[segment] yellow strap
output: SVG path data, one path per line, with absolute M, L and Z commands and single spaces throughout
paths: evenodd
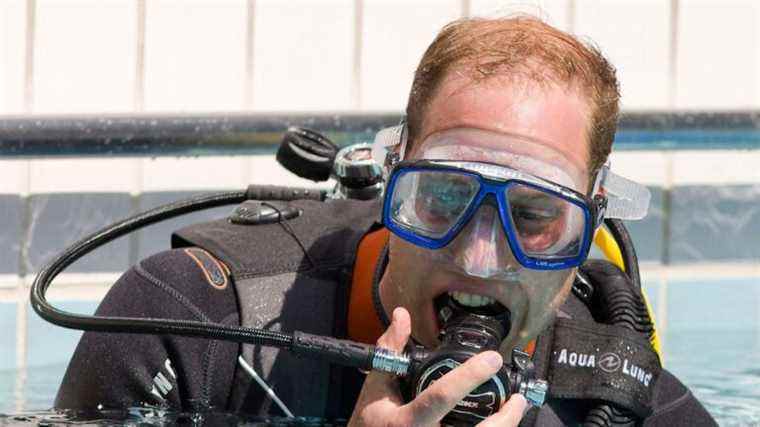
M 600 227 L 595 234 L 594 238 L 594 242 L 603 253 L 608 260 L 617 266 L 625 272 L 625 267 L 622 256 L 622 252 L 618 244 L 609 231 L 604 227 Z M 642 293 L 648 314 L 653 323 L 653 333 L 650 339 L 650 343 L 658 356 L 662 365 L 663 361 L 661 350 L 661 344 L 656 327 L 654 313 L 645 293 L 642 290 Z

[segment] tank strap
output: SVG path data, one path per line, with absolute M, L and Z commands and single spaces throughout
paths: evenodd
M 547 332 L 553 335 L 551 350 L 545 355 L 546 369 L 546 378 L 549 383 L 549 396 L 558 399 L 591 399 L 608 401 L 629 410 L 642 419 L 652 413 L 653 389 L 662 369 L 657 355 L 645 337 L 638 333 L 619 326 L 565 319 L 557 319 L 551 330 Z

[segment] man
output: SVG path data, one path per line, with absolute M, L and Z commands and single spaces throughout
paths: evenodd
M 515 346 L 533 352 L 540 371 L 555 376 L 548 403 L 523 421 L 543 425 L 579 424 L 599 405 L 600 396 L 619 405 L 604 406 L 630 423 L 646 416 L 646 425 L 714 425 L 712 419 L 685 387 L 666 371 L 656 373 L 656 382 L 643 365 L 601 385 L 593 382 L 605 375 L 587 355 L 569 356 L 574 370 L 568 371 L 572 380 L 562 383 L 563 356 L 553 357 L 573 321 L 593 329 L 597 318 L 570 292 L 578 265 L 582 264 L 604 203 L 599 203 L 601 171 L 612 146 L 618 112 L 619 93 L 614 71 L 598 51 L 535 19 L 459 20 L 445 27 L 425 53 L 416 73 L 407 109 L 407 123 L 387 155 L 389 171 L 381 229 L 376 220 L 380 206 L 366 202 L 295 203 L 270 207 L 302 213 L 298 218 L 267 225 L 254 225 L 239 211 L 231 219 L 187 228 L 172 237 L 176 249 L 145 259 L 121 278 L 98 309 L 100 315 L 177 318 L 286 331 L 299 330 L 354 339 L 401 351 L 410 340 L 435 348 L 441 323 L 438 307 L 442 298 L 467 310 L 509 312 L 512 324 L 498 351 L 481 352 L 406 403 L 397 379 L 373 371 L 366 378 L 354 370 L 301 359 L 275 349 L 206 340 L 174 337 L 85 334 L 60 389 L 55 406 L 81 408 L 97 405 L 163 404 L 187 410 L 219 409 L 264 415 L 288 414 L 350 418 L 353 425 L 426 425 L 438 423 L 462 398 L 495 373 Z M 525 398 L 516 393 L 482 425 L 518 425 L 526 409 Z M 629 284 L 625 274 L 598 263 L 586 268 L 591 281 Z M 246 374 L 248 363 L 263 376 L 282 401 L 270 396 Z M 615 389 L 614 381 L 631 385 Z M 248 211 L 262 206 L 248 203 Z

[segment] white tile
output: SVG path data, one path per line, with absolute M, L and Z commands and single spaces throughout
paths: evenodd
M 21 0 L 7 0 L 0 3 L 0 114 L 10 114 L 22 112 L 24 107 L 24 81 L 26 14 L 25 2 Z
M 668 107 L 669 99 L 669 78 L 670 2 L 666 0 L 618 0 L 613 2 L 601 0 L 585 0 L 577 3 L 575 32 L 581 36 L 587 37 L 600 47 L 601 51 L 617 69 L 622 93 L 622 105 L 624 109 L 647 109 Z
M 145 110 L 156 111 L 205 111 L 236 110 L 242 108 L 245 67 L 246 1 L 242 0 L 197 0 L 191 1 L 169 0 L 152 0 L 146 2 L 145 67 Z
M 362 63 L 361 70 L 362 79 L 361 84 L 362 110 L 403 111 L 405 107 L 416 67 L 425 50 L 445 24 L 461 16 L 461 2 L 457 0 L 416 0 L 412 1 L 392 0 L 364 0 L 364 18 Z
M 719 2 L 703 0 L 680 1 L 677 70 L 677 108 L 734 109 L 758 106 L 758 32 L 757 27 L 760 22 L 758 15 L 759 6 L 756 0 L 724 0 Z
M 658 151 L 614 151 L 610 157 L 612 171 L 617 174 L 641 184 L 648 185 L 663 186 L 666 179 L 666 170 L 667 162 L 665 153 Z
M 354 0 L 258 0 L 255 4 L 254 47 L 253 65 L 254 75 L 253 91 L 251 95 L 253 109 L 260 111 L 308 111 L 347 110 L 352 107 L 351 93 L 354 37 Z
M 37 0 L 34 76 L 34 112 L 72 113 L 77 112 L 131 111 L 133 104 L 133 92 L 135 72 L 136 32 L 136 9 L 134 1 L 124 0 L 101 1 L 93 0 Z
M 190 158 L 186 157 L 163 157 L 152 159 L 141 159 L 142 167 L 141 192 L 158 191 L 205 190 L 240 190 L 246 187 L 246 157 L 216 156 L 211 157 Z
M 678 151 L 672 153 L 673 169 L 672 173 L 674 185 L 725 185 L 760 184 L 760 150 L 706 150 L 704 151 Z
M 540 18 L 546 22 L 560 29 L 567 31 L 570 27 L 570 11 L 567 0 L 472 0 L 470 15 L 481 17 L 502 17 L 514 14 L 529 14 Z
M 22 283 L 22 279 L 18 275 L 14 274 L 0 274 L 0 289 L 7 291 L 0 294 L 0 295 L 8 297 L 4 299 L 5 298 L 0 297 L 0 302 L 15 301 L 18 296 L 16 292 L 12 292 Z
M 28 183 L 29 161 L 25 160 L 0 160 L 0 194 L 24 194 L 28 192 Z
M 93 192 L 130 192 L 135 184 L 137 173 L 137 161 L 132 158 L 107 159 L 101 158 L 79 159 L 47 159 L 31 160 L 29 175 L 31 193 Z

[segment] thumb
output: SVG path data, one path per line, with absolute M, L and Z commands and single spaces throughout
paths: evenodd
M 377 346 L 397 352 L 402 352 L 407 343 L 411 333 L 411 323 L 410 316 L 407 310 L 399 306 L 393 311 L 391 325 L 377 341 Z M 367 377 L 362 394 L 368 394 L 364 398 L 371 400 L 383 396 L 388 397 L 398 404 L 402 403 L 401 395 L 396 377 L 390 374 L 372 371 Z
M 397 307 L 392 314 L 392 320 L 389 327 L 377 341 L 377 345 L 384 348 L 398 352 L 402 351 L 407 343 L 411 332 L 411 323 L 410 316 L 407 310 L 402 307 Z

